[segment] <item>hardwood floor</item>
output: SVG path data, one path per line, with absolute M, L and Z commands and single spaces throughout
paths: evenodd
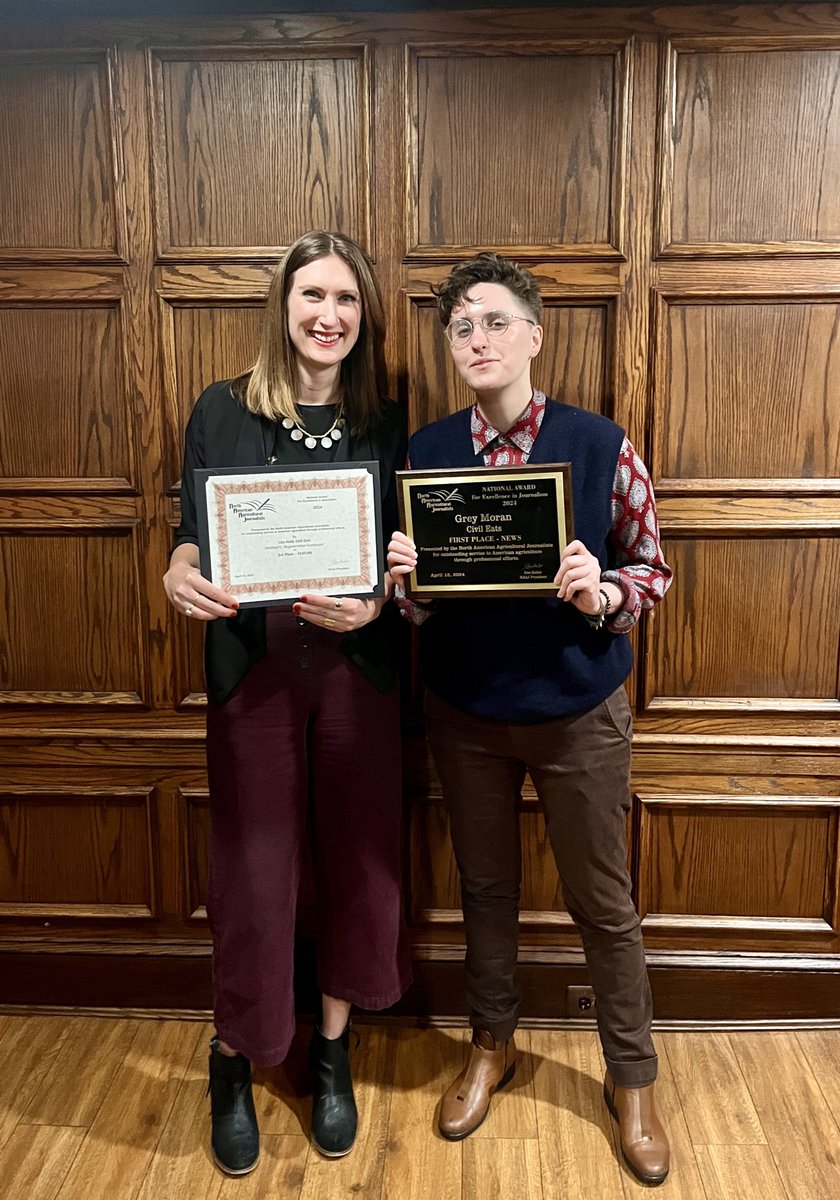
M 330 1200 L 342 1197 L 383 1200 L 621 1200 L 648 1192 L 631 1178 L 616 1157 L 614 1132 L 601 1099 L 601 1065 L 596 1036 L 592 1031 L 519 1031 L 519 1065 L 513 1083 L 496 1098 L 486 1123 L 464 1143 L 448 1143 L 433 1132 L 437 1101 L 461 1063 L 466 1030 L 362 1025 L 353 1058 L 361 1135 L 351 1156 L 325 1161 L 309 1146 L 305 1028 L 300 1030 L 284 1068 L 258 1074 L 255 1094 L 262 1133 L 261 1163 L 251 1176 L 235 1180 L 219 1174 L 208 1155 L 209 1102 L 205 1096 L 208 1026 L 193 1022 L 50 1016 L 0 1016 L 0 1197 L 4 1200 Z M 674 1200 L 838 1200 L 840 1184 L 840 1030 L 792 1033 L 662 1033 L 656 1038 L 661 1062 L 657 1099 L 672 1141 L 673 1171 L 657 1195 Z

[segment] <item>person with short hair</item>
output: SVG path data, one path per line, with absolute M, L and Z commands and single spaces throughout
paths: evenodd
M 402 410 L 385 397 L 384 317 L 379 288 L 367 255 L 354 241 L 337 233 L 311 232 L 290 245 L 270 286 L 259 353 L 254 366 L 235 379 L 211 384 L 198 399 L 187 426 L 181 488 L 181 520 L 164 586 L 171 604 L 188 619 L 206 623 L 205 663 L 208 695 L 207 748 L 211 822 L 208 910 L 213 938 L 214 1037 L 209 1058 L 213 1156 L 223 1171 L 237 1176 L 253 1170 L 260 1152 L 251 1085 L 251 1059 L 269 1067 L 284 1060 L 295 1030 L 293 956 L 296 908 L 306 827 L 311 825 L 318 915 L 317 967 L 323 1009 L 309 1049 L 314 1082 L 312 1140 L 328 1158 L 349 1153 L 357 1133 L 357 1114 L 348 1057 L 350 1003 L 375 1011 L 392 1005 L 408 986 L 410 971 L 401 915 L 401 764 L 394 607 L 385 600 L 306 594 L 292 607 L 244 608 L 200 573 L 194 469 L 378 461 L 386 530 L 397 518 L 394 471 L 404 464 L 407 435 Z
M 460 874 L 466 946 L 466 986 L 473 1036 L 466 1065 L 442 1098 L 439 1131 L 453 1141 L 471 1135 L 486 1117 L 493 1093 L 513 1076 L 516 1060 L 514 1037 L 521 1002 L 516 977 L 521 864 L 518 800 L 527 770 L 541 802 L 567 908 L 580 933 L 594 991 L 599 1034 L 606 1064 L 603 1098 L 618 1124 L 623 1157 L 637 1178 L 649 1185 L 662 1184 L 669 1170 L 669 1146 L 653 1102 L 657 1060 L 651 1037 L 651 999 L 638 915 L 632 902 L 626 855 L 632 717 L 624 685 L 634 660 L 626 632 L 664 596 L 672 576 L 661 552 L 653 491 L 647 469 L 620 427 L 603 416 L 549 399 L 531 385 L 531 365 L 543 346 L 542 300 L 532 273 L 495 254 L 484 253 L 456 267 L 436 290 L 438 309 L 455 366 L 475 395 L 475 404 L 418 430 L 408 443 L 411 469 L 498 467 L 571 461 L 575 538 L 562 550 L 552 598 L 461 598 L 436 601 L 430 608 L 403 605 L 419 626 L 420 662 L 425 683 L 427 735 L 449 813 L 452 840 Z M 395 579 L 410 573 L 418 562 L 415 544 L 397 530 L 389 545 L 389 568 Z

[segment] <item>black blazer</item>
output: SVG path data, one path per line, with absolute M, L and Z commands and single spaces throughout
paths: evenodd
M 212 383 L 198 398 L 187 426 L 181 484 L 181 521 L 175 536 L 175 546 L 198 543 L 193 469 L 263 465 L 274 438 L 274 423 L 250 412 L 230 391 L 230 380 Z M 205 670 L 209 698 L 217 705 L 225 701 L 250 668 L 266 653 L 265 608 L 249 608 L 232 617 L 207 623 L 205 645 Z M 378 459 L 381 473 L 383 530 L 386 545 L 392 531 L 399 526 L 395 471 L 404 467 L 406 461 L 407 431 L 404 414 L 397 404 L 383 400 L 380 420 L 367 434 L 350 436 L 347 457 L 340 461 L 355 462 Z M 393 605 L 386 604 L 377 620 L 342 637 L 341 650 L 359 666 L 380 692 L 391 691 L 397 680 L 396 642 L 401 621 Z

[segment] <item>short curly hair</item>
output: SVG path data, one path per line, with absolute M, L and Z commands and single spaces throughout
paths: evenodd
M 482 252 L 470 260 L 459 264 L 432 290 L 436 298 L 439 315 L 442 325 L 448 325 L 454 308 L 466 297 L 474 285 L 482 283 L 491 283 L 503 285 L 518 299 L 537 324 L 541 324 L 543 308 L 539 285 L 532 273 L 517 263 L 492 252 Z

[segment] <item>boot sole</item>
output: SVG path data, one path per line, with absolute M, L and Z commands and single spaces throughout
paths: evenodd
M 252 1172 L 258 1164 L 260 1155 L 258 1154 L 252 1164 L 245 1168 L 239 1169 L 233 1169 L 224 1164 L 217 1156 L 211 1146 L 211 1157 L 217 1168 L 225 1174 L 234 1177 L 244 1176 Z
M 667 1178 L 669 1173 L 667 1170 L 664 1174 L 657 1176 L 647 1176 L 638 1171 L 626 1154 L 624 1150 L 620 1135 L 620 1125 L 617 1111 L 605 1083 L 603 1090 L 604 1100 L 612 1119 L 619 1125 L 619 1144 L 623 1161 L 633 1177 L 646 1186 L 651 1187 L 660 1186 Z
M 355 1144 L 355 1140 L 346 1150 L 334 1151 L 327 1150 L 320 1146 L 315 1139 L 311 1137 L 311 1143 L 318 1153 L 327 1158 L 332 1159 L 337 1159 L 347 1156 L 352 1150 Z
M 458 1141 L 463 1140 L 477 1130 L 483 1123 L 489 1114 L 490 1108 L 490 1103 L 487 1108 L 477 1123 L 467 1130 L 459 1133 L 452 1133 L 446 1132 L 438 1126 L 439 1132 L 444 1139 L 451 1141 Z M 515 1072 L 516 1062 L 514 1061 L 501 1078 L 491 1093 L 491 1098 L 511 1080 Z

